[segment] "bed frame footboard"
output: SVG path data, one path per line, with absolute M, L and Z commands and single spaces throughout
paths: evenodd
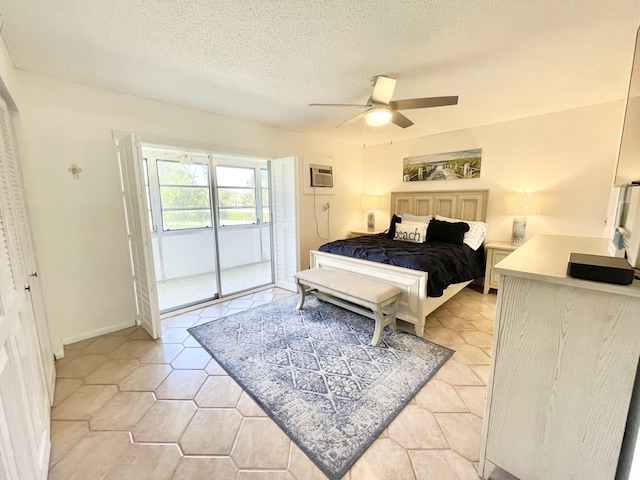
M 396 317 L 414 325 L 416 335 L 423 337 L 426 316 L 448 300 L 471 282 L 467 282 L 451 285 L 445 290 L 442 297 L 426 297 L 426 291 L 428 274 L 425 272 L 388 265 L 317 251 L 310 251 L 310 268 L 327 268 L 351 273 L 374 279 L 400 288 L 402 292 L 400 296 Z

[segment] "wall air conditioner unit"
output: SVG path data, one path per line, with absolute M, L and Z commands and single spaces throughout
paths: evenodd
M 309 165 L 310 169 L 310 187 L 333 187 L 333 182 L 332 167 L 324 165 Z

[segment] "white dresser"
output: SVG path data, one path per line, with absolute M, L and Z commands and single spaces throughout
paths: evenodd
M 640 282 L 625 286 L 574 279 L 566 275 L 570 252 L 607 255 L 607 239 L 541 235 L 530 240 L 492 268 L 500 275 L 490 377 L 484 419 L 483 442 L 479 467 L 482 478 L 488 478 L 495 465 L 523 480 L 614 479 L 621 447 L 640 351 Z

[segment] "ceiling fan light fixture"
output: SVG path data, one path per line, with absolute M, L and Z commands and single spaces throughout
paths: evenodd
M 387 124 L 391 121 L 392 113 L 391 108 L 387 106 L 378 106 L 370 109 L 366 112 L 365 119 L 368 125 L 373 126 L 378 126 Z

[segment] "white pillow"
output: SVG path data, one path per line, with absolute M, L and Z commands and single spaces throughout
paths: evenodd
M 426 241 L 427 224 L 420 222 L 405 222 L 403 219 L 402 223 L 396 223 L 396 230 L 394 240 L 408 241 L 415 243 L 422 243 Z
M 472 250 L 477 250 L 482 244 L 485 238 L 488 227 L 487 223 L 476 221 L 469 221 L 454 219 L 437 215 L 436 215 L 435 219 L 450 222 L 463 222 L 468 224 L 470 228 L 469 231 L 464 234 L 463 243 L 467 244 Z
M 430 215 L 422 216 L 418 216 L 407 213 L 403 213 L 401 216 L 403 222 L 415 222 L 424 223 L 428 225 L 430 221 L 433 217 Z

